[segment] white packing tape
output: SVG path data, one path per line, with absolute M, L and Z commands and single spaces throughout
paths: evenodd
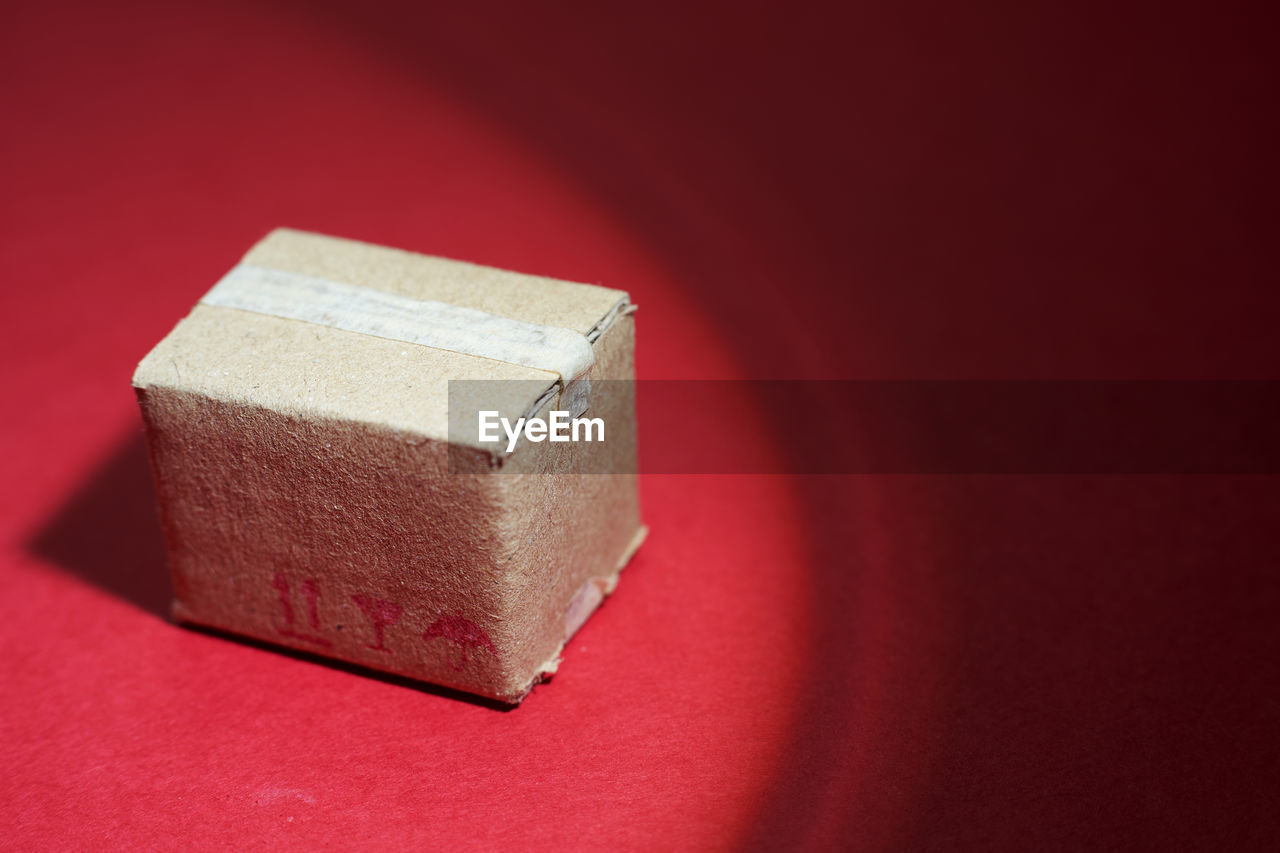
M 421 300 L 369 288 L 251 264 L 240 264 L 228 272 L 200 301 L 205 304 L 243 310 L 530 367 L 559 374 L 563 405 L 577 418 L 589 407 L 590 386 L 587 374 L 594 362 L 593 348 L 585 335 L 570 329 L 524 322 L 433 300 Z

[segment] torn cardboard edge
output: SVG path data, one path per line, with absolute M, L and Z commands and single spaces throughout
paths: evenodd
M 601 605 L 617 588 L 621 574 L 647 538 L 650 527 L 642 524 L 621 556 L 613 573 L 606 577 L 592 577 L 583 582 L 566 607 L 565 637 L 554 654 L 538 668 L 538 672 L 520 696 L 511 700 L 503 700 L 514 706 L 520 704 L 539 683 L 549 681 L 557 671 L 565 648 L 572 639 Z

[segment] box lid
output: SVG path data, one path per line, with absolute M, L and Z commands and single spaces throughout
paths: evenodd
M 277 229 L 262 240 L 143 360 L 132 379 L 136 388 L 164 387 L 301 416 L 333 418 L 377 424 L 424 439 L 448 439 L 448 382 L 452 379 L 524 380 L 494 385 L 492 407 L 517 414 L 529 410 L 548 389 L 569 385 L 591 365 L 591 343 L 630 303 L 624 291 L 511 272 L 289 229 Z

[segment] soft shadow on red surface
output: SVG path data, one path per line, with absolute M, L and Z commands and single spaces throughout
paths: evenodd
M 37 134 L 15 142 L 6 177 L 24 203 L 5 214 L 26 287 L 46 286 L 35 245 L 56 258 L 73 320 L 89 328 L 103 368 L 85 367 L 75 404 L 123 419 L 123 372 L 262 229 L 282 223 L 630 288 L 640 301 L 640 375 L 879 378 L 1275 378 L 1277 307 L 1270 237 L 1274 217 L 1275 79 L 1265 12 L 1226 5 L 866 6 L 825 11 L 648 4 L 629 8 L 328 3 L 126 11 L 124 23 L 78 14 L 23 18 L 8 98 Z M 403 838 L 425 814 L 451 842 L 778 848 L 1262 847 L 1276 832 L 1277 500 L 1274 477 L 876 477 L 646 483 L 653 554 L 584 633 L 561 678 L 515 714 L 472 717 L 484 709 L 412 705 L 399 694 L 190 638 L 144 635 L 159 651 L 130 664 L 87 661 L 136 684 L 111 696 L 126 710 L 163 698 L 194 731 L 217 717 L 183 709 L 229 683 L 255 696 L 224 711 L 242 734 L 209 743 L 164 727 L 163 766 L 190 799 L 212 789 L 198 813 L 218 831 L 287 843 Z M 50 769 L 82 782 L 97 761 L 155 773 L 118 726 L 77 752 L 67 711 L 42 745 Z M 43 387 L 63 377 L 55 353 L 46 372 L 23 373 L 17 389 L 51 425 L 10 439 L 24 455 L 84 442 Z M 148 610 L 151 593 L 95 567 L 93 547 L 53 533 L 36 551 Z M 242 808 L 242 791 L 297 791 L 314 794 L 330 810 L 291 837 L 280 814 Z M 80 628 L 55 621 L 48 647 L 16 635 L 15 649 L 56 674 L 21 670 L 13 680 L 33 696 L 69 697 L 48 649 Z M 91 786 L 86 814 L 140 844 L 177 825 L 111 812 L 116 799 Z M 804 409 L 763 400 L 776 446 L 805 457 Z M 57 818 L 76 800 L 52 781 L 34 781 L 19 799 L 25 814 Z M 319 711 L 274 689 L 285 679 L 296 696 L 377 706 L 391 725 Z M 284 786 L 255 776 L 284 746 L 310 756 Z M 23 463 L 53 518 L 75 487 Z M 163 812 L 173 792 L 124 778 L 117 791 Z M 138 633 L 135 621 L 93 598 L 85 622 Z M 135 315 L 105 325 L 101 286 L 122 292 Z M 352 776 L 345 734 L 381 762 Z M 431 776 L 413 752 L 443 730 Z M 146 252 L 127 236 L 151 227 L 165 236 Z M 135 266 L 126 274 L 94 266 L 116 252 Z M 75 592 L 51 587 L 22 614 Z M 515 743 L 524 757 L 517 780 L 505 780 Z M 293 739 L 299 720 L 331 740 Z M 47 730 L 14 716 L 26 743 Z M 178 659 L 206 675 L 173 674 Z M 208 769 L 186 759 L 209 749 Z
M 159 523 L 144 437 L 139 433 L 124 441 L 96 471 L 92 473 L 46 527 L 31 540 L 30 547 L 34 554 L 161 618 L 169 618 L 172 591 L 162 538 L 157 535 Z

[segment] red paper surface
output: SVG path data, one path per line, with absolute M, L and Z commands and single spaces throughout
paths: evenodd
M 6 9 L 0 81 L 5 417 L 1 422 L 0 735 L 7 751 L 0 814 L 5 843 L 24 849 L 445 847 L 466 849 L 951 848 L 1255 846 L 1275 837 L 1278 490 L 1270 476 L 646 477 L 642 490 L 652 535 L 611 599 L 570 645 L 559 675 L 513 712 L 175 627 L 166 621 L 167 583 L 129 378 L 135 363 L 258 236 L 281 224 L 629 290 L 640 307 L 638 364 L 642 378 L 1272 378 L 1276 372 L 1273 228 L 1274 82 L 1262 16 L 1230 8 L 879 7 L 830 12 L 489 4 L 473 9 L 333 4 L 22 4 Z M 747 453 L 805 453 L 792 413 L 762 404 L 759 418 L 726 435 Z

